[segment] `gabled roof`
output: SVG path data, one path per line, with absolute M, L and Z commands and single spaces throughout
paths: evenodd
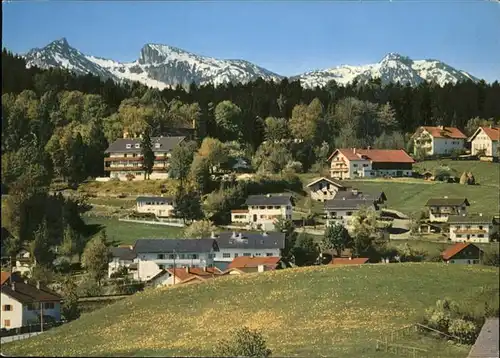
M 135 259 L 137 256 L 133 249 L 129 247 L 111 247 L 110 250 L 111 256 L 114 258 L 118 258 L 121 260 L 127 260 L 131 261 Z
M 335 265 L 355 265 L 364 264 L 368 262 L 370 258 L 349 258 L 339 257 L 337 258 L 333 258 L 330 264 Z
M 190 278 L 194 276 L 197 276 L 201 278 L 211 278 L 215 275 L 222 275 L 223 272 L 219 269 L 215 267 L 206 267 L 206 271 L 202 268 L 192 267 L 190 268 L 169 268 L 165 270 L 170 274 L 174 275 L 182 281 Z
M 477 247 L 480 251 L 484 251 L 475 245 L 471 243 L 457 243 L 444 251 L 443 251 L 441 255 L 442 256 L 444 260 L 448 260 L 466 248 L 470 246 Z
M 252 195 L 248 197 L 245 203 L 247 205 L 259 205 L 282 206 L 287 205 L 291 202 L 293 205 L 292 194 L 276 194 L 256 195 Z
M 240 249 L 284 249 L 285 245 L 285 234 L 280 232 L 272 232 L 258 233 L 246 232 L 242 233 L 230 232 L 223 232 L 218 234 L 218 237 L 216 238 L 219 249 L 237 248 Z
M 0 285 L 3 285 L 4 283 L 8 283 L 9 280 L 12 276 L 12 281 L 17 282 L 23 282 L 23 281 L 17 272 L 13 272 L 13 273 L 5 271 L 1 271 L 0 274 Z
M 138 138 L 119 138 L 114 142 L 106 149 L 105 153 L 140 153 L 142 149 L 138 148 L 134 148 L 136 144 L 141 144 L 142 139 Z M 174 137 L 167 136 L 163 137 L 151 137 L 152 149 L 155 152 L 170 152 L 186 138 L 184 136 Z M 157 148 L 155 147 L 155 143 L 159 143 L 161 147 Z M 127 148 L 127 144 L 130 144 L 130 148 Z
M 326 200 L 324 206 L 325 210 L 343 209 L 344 210 L 349 209 L 356 210 L 363 206 L 367 206 L 369 207 L 374 205 L 374 199 L 352 199 L 348 200 L 340 199 L 333 199 L 331 200 Z
M 349 149 L 344 148 L 335 150 L 332 154 L 328 159 L 329 161 L 335 155 L 339 152 L 343 154 L 348 160 L 358 160 L 356 161 L 366 160 L 370 161 L 374 163 L 414 163 L 415 161 L 402 149 L 393 150 L 385 149 L 365 149 L 347 148 Z
M 136 202 L 151 201 L 159 202 L 164 203 L 173 202 L 175 198 L 171 197 L 153 196 L 139 196 L 136 198 Z
M 468 198 L 432 198 L 427 201 L 427 202 L 425 206 L 460 206 L 464 204 L 467 206 L 470 206 L 470 204 L 467 199 Z
M 346 200 L 358 200 L 362 199 L 367 200 L 372 200 L 375 202 L 382 201 L 386 201 L 387 198 L 384 192 L 373 192 L 357 191 L 357 193 L 352 190 L 346 190 L 344 191 L 338 191 L 333 199 Z
M 241 256 L 234 258 L 232 262 L 228 265 L 227 269 L 237 268 L 241 269 L 246 268 L 256 268 L 261 265 L 271 268 L 276 268 L 282 258 L 278 257 L 258 257 Z
M 205 239 L 140 239 L 135 242 L 134 249 L 135 253 L 170 253 L 174 252 L 181 253 L 193 253 L 210 252 L 213 248 L 216 252 L 218 249 L 216 240 L 203 238 Z
M 461 139 L 465 139 L 468 137 L 463 133 L 456 127 L 452 127 L 426 126 L 421 127 L 421 128 L 427 131 L 432 137 L 437 138 L 442 138 Z
M 24 304 L 29 303 L 33 303 L 42 301 L 44 302 L 61 301 L 61 297 L 47 288 L 42 286 L 38 290 L 38 288 L 32 285 L 22 282 L 16 282 L 14 290 L 11 285 L 1 285 L 1 292 L 18 301 Z
M 470 214 L 466 215 L 452 215 L 448 217 L 448 223 L 450 224 L 457 223 L 461 223 L 468 224 L 466 223 L 475 224 L 488 224 L 493 222 L 493 218 L 492 216 L 484 215 L 475 215 Z
M 500 139 L 500 128 L 496 127 L 478 127 L 476 131 L 474 133 L 468 140 L 468 141 L 472 141 L 481 131 L 481 130 L 493 141 L 499 141 Z
M 339 188 L 343 188 L 346 186 L 344 186 L 340 183 L 339 182 L 328 178 L 323 177 L 316 179 L 311 182 L 305 186 L 308 187 L 312 186 L 315 184 L 321 181 L 325 181 Z

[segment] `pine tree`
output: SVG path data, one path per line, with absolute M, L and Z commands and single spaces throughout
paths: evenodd
M 150 135 L 150 128 L 148 127 L 144 132 L 141 144 L 141 153 L 143 157 L 143 161 L 144 179 L 148 179 L 153 170 L 154 163 L 155 157 L 154 153 L 152 149 L 152 145 Z

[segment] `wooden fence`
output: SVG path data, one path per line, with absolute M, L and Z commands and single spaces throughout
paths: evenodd
M 392 331 L 381 338 L 376 340 L 376 350 L 380 351 L 380 350 L 400 356 L 409 356 L 413 358 L 427 356 L 428 351 L 424 349 L 420 348 L 396 344 L 393 342 L 408 335 L 416 334 L 418 331 L 418 327 L 415 325 L 408 325 L 398 329 Z
M 168 226 L 183 227 L 185 226 L 182 220 L 180 219 L 162 219 L 152 220 L 136 218 L 130 218 L 126 217 L 128 218 L 119 218 L 119 221 L 128 222 L 141 223 L 146 224 L 161 225 Z

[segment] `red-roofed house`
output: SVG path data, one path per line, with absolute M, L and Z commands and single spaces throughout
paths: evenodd
M 443 251 L 441 255 L 443 259 L 446 263 L 457 264 L 479 264 L 480 262 L 483 251 L 477 246 L 471 243 L 456 243 L 456 244 Z
M 170 268 L 162 270 L 148 281 L 148 284 L 155 287 L 159 286 L 183 284 L 188 282 L 190 283 L 203 282 L 210 279 L 222 276 L 224 273 L 216 267 L 206 267 L 202 268 L 194 267 L 185 267 L 181 268 Z
M 335 265 L 358 265 L 367 263 L 370 260 L 367 258 L 360 258 L 342 257 L 335 257 L 337 258 L 333 258 L 330 264 Z
M 284 267 L 280 257 L 260 257 L 242 256 L 234 258 L 232 262 L 228 265 L 227 273 L 232 274 L 240 274 L 243 272 L 247 273 L 254 272 L 261 272 L 274 270 L 279 269 Z
M 497 127 L 479 127 L 475 132 L 469 139 L 468 141 L 471 142 L 471 155 L 477 155 L 484 151 L 484 156 L 495 157 L 499 157 L 499 148 L 498 143 L 500 139 L 500 129 Z
M 434 127 L 428 126 L 423 126 L 418 128 L 413 136 L 414 144 L 414 154 L 416 154 L 419 149 L 424 149 L 427 156 L 449 154 L 456 150 L 463 150 L 467 136 L 455 127 L 450 127 L 438 126 Z
M 348 179 L 364 177 L 376 177 L 385 175 L 399 177 L 412 175 L 412 166 L 414 161 L 404 150 L 364 149 L 349 148 L 349 149 L 336 149 L 329 158 L 331 165 L 330 173 L 332 178 L 341 179 Z

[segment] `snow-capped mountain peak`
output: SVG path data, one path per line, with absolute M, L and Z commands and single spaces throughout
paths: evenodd
M 110 78 L 116 81 L 138 81 L 148 86 L 162 89 L 166 87 L 181 85 L 186 88 L 193 82 L 199 85 L 211 83 L 215 85 L 240 82 L 245 83 L 259 78 L 278 81 L 284 77 L 242 59 L 221 59 L 195 54 L 176 47 L 162 44 L 149 43 L 143 46 L 136 61 L 125 63 L 94 56 L 86 55 L 71 46 L 65 38 L 61 38 L 40 49 L 36 48 L 31 50 L 24 56 L 28 67 L 35 66 L 42 68 L 59 67 L 71 70 L 78 74 L 91 73 L 105 79 Z M 467 73 L 437 60 L 414 60 L 397 53 L 388 53 L 378 63 L 358 66 L 346 65 L 337 66 L 329 69 L 312 71 L 290 78 L 299 79 L 304 87 L 324 86 L 333 79 L 340 85 L 345 85 L 355 80 L 362 83 L 373 78 L 380 78 L 383 84 L 399 82 L 405 84 L 417 85 L 423 81 L 430 81 L 441 85 L 466 80 L 479 80 Z

